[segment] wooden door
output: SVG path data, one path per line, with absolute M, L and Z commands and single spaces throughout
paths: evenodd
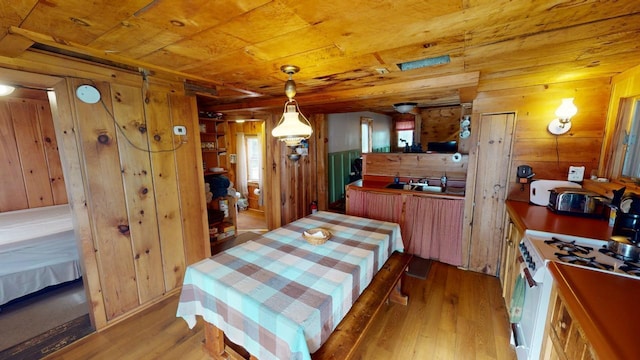
M 507 193 L 508 175 L 510 171 L 510 156 L 515 117 L 515 113 L 503 113 L 499 114 L 482 114 L 479 126 L 474 201 L 471 233 L 469 266 L 471 270 L 493 275 L 497 275 L 500 255 L 502 246 L 505 203 Z

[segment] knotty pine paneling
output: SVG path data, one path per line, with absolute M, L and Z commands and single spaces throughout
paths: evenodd
M 0 139 L 2 143 L 0 150 L 0 170 L 4 175 L 2 192 L 0 190 L 0 211 L 9 211 L 68 203 L 63 175 L 54 132 L 50 107 L 47 101 L 14 97 L 0 101 Z
M 164 291 L 163 277 L 155 275 L 163 271 L 162 258 L 157 222 L 154 216 L 157 212 L 155 192 L 149 190 L 154 188 L 151 165 L 149 163 L 149 153 L 144 150 L 148 147 L 147 132 L 139 130 L 145 128 L 145 120 L 141 89 L 127 85 L 111 84 L 111 94 L 113 106 L 113 114 L 120 124 L 122 130 L 116 132 L 119 157 L 128 218 L 127 223 L 133 255 L 138 293 L 140 303 L 145 303 L 161 295 Z
M 422 125 L 421 126 L 420 142 L 424 150 L 426 150 L 428 142 L 451 141 L 459 141 L 460 125 L 461 112 L 462 110 L 461 106 L 449 106 L 443 107 L 421 109 L 420 112 Z
M 569 165 L 584 166 L 587 178 L 592 170 L 598 168 L 611 87 L 609 77 L 587 81 L 572 81 L 541 86 L 528 86 L 506 90 L 480 92 L 473 104 L 474 120 L 484 113 L 516 112 L 516 124 L 513 135 L 511 169 L 508 178 L 508 198 L 528 202 L 529 194 L 528 184 L 521 191 L 521 185 L 516 182 L 517 166 L 525 164 L 532 166 L 537 179 L 567 180 Z M 563 98 L 572 97 L 579 111 L 572 120 L 572 127 L 568 134 L 554 136 L 547 131 L 547 124 L 555 118 L 555 111 Z
M 181 210 L 181 218 L 183 233 L 185 260 L 185 265 L 189 265 L 211 255 L 208 232 L 208 223 L 205 200 L 202 195 L 204 191 L 204 178 L 201 174 L 202 168 L 202 155 L 198 139 L 199 126 L 196 101 L 194 97 L 173 93 L 169 93 L 169 108 L 173 125 L 184 125 L 187 131 L 186 140 L 175 153 L 179 190 L 179 195 Z M 170 278 L 182 280 L 184 273 L 179 267 L 170 269 L 179 275 Z M 202 188 L 202 192 L 197 190 Z
M 150 149 L 151 167 L 155 194 L 157 199 L 157 219 L 162 253 L 165 287 L 167 291 L 181 286 L 183 273 L 185 269 L 184 248 L 184 238 L 180 203 L 178 178 L 175 154 L 179 149 L 180 142 L 173 135 L 173 125 L 171 120 L 168 95 L 168 90 L 153 83 L 143 90 L 144 109 Z M 204 187 L 199 189 L 204 194 Z
M 78 120 L 77 125 L 81 142 L 86 180 L 86 187 L 90 195 L 86 202 L 92 218 L 95 251 L 100 275 L 100 284 L 104 300 L 107 320 L 111 320 L 136 308 L 139 304 L 134 258 L 132 251 L 125 191 L 123 183 L 118 145 L 117 129 L 113 119 L 99 104 L 88 104 L 74 98 L 75 111 Z M 112 109 L 109 84 L 104 82 L 94 84 L 102 95 L 102 100 L 108 109 Z M 74 89 L 87 82 L 80 79 L 74 79 L 70 81 Z
M 269 227 L 285 224 L 310 214 L 310 201 L 318 201 L 319 209 L 326 209 L 327 203 L 326 180 L 326 142 L 327 127 L 326 116 L 321 113 L 307 116 L 314 131 L 309 140 L 308 156 L 303 156 L 297 161 L 292 161 L 286 157 L 290 150 L 283 143 L 271 136 L 266 137 L 268 157 L 271 161 L 267 168 L 266 185 L 265 212 L 273 211 L 274 220 L 267 218 Z M 279 119 L 279 115 L 274 114 L 272 120 L 267 123 L 266 131 L 268 135 Z

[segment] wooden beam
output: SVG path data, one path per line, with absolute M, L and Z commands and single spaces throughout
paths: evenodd
M 422 93 L 429 92 L 437 93 L 446 89 L 471 88 L 477 87 L 479 80 L 479 72 L 469 72 L 465 73 L 429 78 L 421 79 L 404 82 L 392 83 L 368 87 L 353 89 L 347 89 L 297 96 L 296 99 L 301 103 L 310 106 L 336 102 L 347 100 L 354 101 L 365 99 L 377 99 L 385 98 L 398 93 L 402 93 L 409 94 L 413 92 L 418 92 Z M 215 110 L 220 111 L 226 111 L 240 109 L 262 109 L 278 107 L 282 106 L 284 97 L 263 100 L 249 101 L 241 103 L 233 103 L 215 106 Z
M 22 36 L 17 35 L 13 34 L 8 34 L 0 39 L 0 56 L 12 57 L 17 57 L 29 48 L 34 44 L 34 42 Z
M 104 60 L 110 62 L 153 71 L 159 74 L 169 75 L 180 81 L 187 79 L 225 87 L 253 96 L 261 95 L 253 91 L 235 86 L 230 86 L 221 82 L 174 70 L 158 66 L 145 62 L 124 57 L 111 53 L 95 49 L 79 44 L 73 42 L 13 26 L 11 26 L 8 31 L 10 35 L 21 37 L 30 42 L 46 45 L 56 49 Z

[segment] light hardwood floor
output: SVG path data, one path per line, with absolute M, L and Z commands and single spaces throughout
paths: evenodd
M 498 279 L 485 275 L 461 270 L 435 261 L 426 280 L 405 276 L 404 287 L 411 299 L 406 307 L 392 303 L 381 310 L 356 353 L 356 359 L 400 359 L 404 360 L 443 359 L 515 359 L 515 355 L 509 344 L 509 330 L 507 312 L 502 298 Z M 174 318 L 179 295 L 175 295 L 137 315 L 99 333 L 93 334 L 51 355 L 49 359 L 209 359 L 202 351 L 203 329 L 201 318 L 194 330 L 189 330 L 182 319 Z

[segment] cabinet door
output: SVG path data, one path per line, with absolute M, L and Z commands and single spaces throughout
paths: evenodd
M 507 305 L 511 304 L 511 299 L 513 294 L 513 290 L 517 276 L 519 276 L 520 267 L 519 262 L 517 259 L 520 254 L 518 249 L 518 245 L 522 236 L 522 233 L 509 218 L 507 223 L 505 240 L 502 253 L 503 259 L 501 267 L 501 278 L 500 278 L 503 289 L 503 297 Z
M 579 323 L 573 319 L 570 310 L 566 305 L 554 287 L 551 298 L 552 304 L 553 305 L 550 316 L 550 320 L 547 339 L 551 344 L 543 344 L 543 348 L 547 349 L 548 355 L 544 359 L 552 359 L 556 358 L 576 360 L 588 360 L 597 358 L 593 354 L 593 350 L 583 334 Z

